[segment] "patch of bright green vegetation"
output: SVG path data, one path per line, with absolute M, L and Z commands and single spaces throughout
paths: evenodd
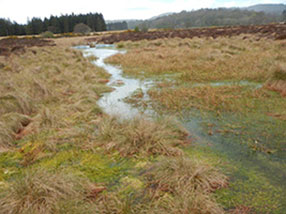
M 229 187 L 226 189 L 218 190 L 217 194 L 218 200 L 221 203 L 226 207 L 231 208 L 236 207 L 239 205 L 243 205 L 250 208 L 258 213 L 282 213 L 284 209 L 282 207 L 283 200 L 281 199 L 285 197 L 285 194 L 282 188 L 275 186 L 267 179 L 257 171 L 245 167 L 241 167 L 236 169 L 233 175 L 234 178 L 230 180 Z
M 195 147 L 190 147 L 184 151 L 187 155 L 198 160 L 202 160 L 206 163 L 219 168 L 229 177 L 229 183 L 228 188 L 224 188 L 216 191 L 215 194 L 219 204 L 220 202 L 227 211 L 241 206 L 247 207 L 256 213 L 281 213 L 285 205 L 282 200 L 285 196 L 285 193 L 282 188 L 270 182 L 268 178 L 253 166 L 240 164 L 237 162 L 229 160 L 228 157 L 213 151 L 210 147 L 202 146 L 197 146 Z
M 10 177 L 16 173 L 19 173 L 19 171 L 21 168 L 20 161 L 22 158 L 22 154 L 21 154 L 18 152 L 5 152 L 0 155 L 0 181 L 5 181 L 9 179 Z
M 38 167 L 43 168 L 51 170 L 65 170 L 70 171 L 76 174 L 81 174 L 90 179 L 90 181 L 97 182 L 105 182 L 103 183 L 113 182 L 126 174 L 126 170 L 133 166 L 132 161 L 124 160 L 117 160 L 111 156 L 109 157 L 105 155 L 98 153 L 80 151 L 76 150 L 69 150 L 63 151 L 58 153 L 54 156 L 45 160 L 43 160 L 39 163 L 34 166 Z
M 212 128 L 214 133 L 220 133 L 224 137 L 230 141 L 237 143 L 246 145 L 254 152 L 260 152 L 271 155 L 281 158 L 284 156 L 285 140 L 284 140 L 286 136 L 284 130 L 286 123 L 284 120 L 282 120 L 259 114 L 251 113 L 243 117 L 235 115 L 231 115 L 227 114 L 223 116 L 221 120 L 219 120 L 216 126 Z

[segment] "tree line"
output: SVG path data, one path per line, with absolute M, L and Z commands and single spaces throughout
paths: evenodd
M 33 18 L 26 23 L 28 24 L 19 24 L 6 19 L 0 19 L 0 36 L 19 35 L 30 35 L 39 34 L 46 31 L 50 31 L 53 33 L 66 33 L 73 32 L 75 25 L 82 23 L 90 27 L 92 31 L 106 31 L 106 24 L 103 15 L 99 13 L 90 13 L 88 14 L 81 14 L 77 15 L 73 14 L 69 15 L 54 16 L 50 16 L 50 18 L 46 18 L 43 20 L 39 18 Z

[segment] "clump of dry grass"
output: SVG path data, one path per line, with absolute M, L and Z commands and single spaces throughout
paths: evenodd
M 118 119 L 113 117 L 111 118 L 106 118 L 99 124 L 98 131 L 98 139 L 103 147 L 108 151 L 119 151 L 120 154 L 124 156 L 136 156 L 141 155 L 145 156 L 156 155 L 165 155 L 172 156 L 181 154 L 181 150 L 177 148 L 179 145 L 183 145 L 186 139 L 187 133 L 184 129 L 180 127 L 169 119 L 154 121 L 149 120 L 141 118 L 137 118 L 130 120 L 125 120 L 121 121 Z
M 84 189 L 82 184 L 80 183 L 81 179 L 75 178 L 67 174 L 53 173 L 42 170 L 37 170 L 35 171 L 28 171 L 21 177 L 16 178 L 15 180 L 10 183 L 8 188 L 4 189 L 4 193 L 1 194 L 0 203 L 0 213 L 11 214 L 46 214 L 55 213 L 59 208 L 59 202 L 67 200 L 75 199 L 79 201 L 84 200 Z
M 0 117 L 0 147 L 4 148 L 10 146 L 12 146 L 12 142 L 16 139 L 16 134 L 17 134 L 25 127 L 31 122 L 31 118 L 25 115 L 17 113 L 9 113 Z
M 5 114 L 16 113 L 28 116 L 32 119 L 32 124 L 22 133 L 17 137 L 22 139 L 26 134 L 52 128 L 70 129 L 78 121 L 85 121 L 102 113 L 97 109 L 95 109 L 96 103 L 102 92 L 106 92 L 110 89 L 102 83 L 97 80 L 106 78 L 110 76 L 101 69 L 94 66 L 88 59 L 84 58 L 81 52 L 67 48 L 51 47 L 44 47 L 40 48 L 34 48 L 22 55 L 13 55 L 5 62 L 5 66 L 11 69 L 1 70 L 0 77 L 2 84 L 0 86 L 0 118 L 5 117 Z M 1 129 L 0 140 L 1 144 L 11 145 L 12 140 L 15 140 L 14 135 L 9 128 L 9 124 L 1 119 Z
M 184 214 L 188 213 L 195 214 L 221 214 L 225 213 L 222 207 L 219 206 L 211 196 L 197 192 L 189 194 L 182 194 L 173 196 L 166 194 L 161 197 L 157 199 L 154 199 L 152 203 L 147 207 L 143 207 L 144 213 L 157 214 Z
M 169 211 L 172 213 L 223 213 L 223 211 L 215 201 L 211 194 L 211 193 L 220 188 L 227 186 L 227 177 L 221 173 L 215 168 L 198 161 L 182 157 L 177 158 L 166 158 L 152 165 L 149 170 L 146 171 L 145 175 L 149 189 L 149 193 L 155 204 L 155 210 L 151 213 L 165 213 Z
M 64 48 L 78 45 L 87 44 L 86 39 L 90 37 L 87 36 L 75 36 L 77 37 L 72 37 L 56 38 L 50 40 L 54 41 L 57 46 L 62 47 Z
M 277 66 L 274 72 L 272 77 L 266 84 L 267 87 L 272 90 L 280 92 L 282 96 L 286 96 L 286 66 L 283 67 L 282 65 L 278 66 Z
M 117 193 L 108 193 L 101 196 L 101 197 L 97 199 L 96 203 L 97 213 L 108 214 L 134 214 L 138 213 L 139 214 L 140 212 L 141 211 L 135 209 L 137 208 L 134 206 L 134 199 L 128 196 L 124 198 Z M 142 209 L 141 212 L 143 211 Z
M 159 90 L 155 88 L 149 90 L 148 93 L 152 100 L 154 100 L 159 104 L 165 108 L 169 110 L 174 110 L 179 111 L 183 109 L 189 109 L 193 108 L 207 110 L 218 111 L 216 110 L 233 111 L 237 111 L 241 110 L 241 106 L 236 105 L 236 100 L 240 100 L 244 93 L 242 92 L 243 86 L 226 86 L 214 87 L 207 85 L 203 86 L 193 87 L 188 87 L 184 86 L 173 88 L 169 86 L 163 88 Z
M 0 105 L 1 107 L 0 112 L 0 116 L 6 113 L 12 112 L 16 112 L 24 114 L 30 114 L 33 110 L 33 106 L 30 101 L 29 98 L 19 92 L 15 92 L 17 93 L 11 94 L 8 93 L 3 96 L 0 97 Z
M 149 187 L 156 191 L 159 190 L 164 192 L 168 192 L 174 194 L 179 194 L 185 192 L 191 193 L 196 191 L 200 191 L 204 193 L 212 192 L 227 185 L 227 181 L 226 176 L 220 173 L 217 169 L 199 161 L 181 157 L 177 158 L 167 158 L 157 163 L 153 164 L 150 168 L 145 174 L 148 180 Z

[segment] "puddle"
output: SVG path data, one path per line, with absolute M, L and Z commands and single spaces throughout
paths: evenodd
M 123 74 L 122 69 L 118 66 L 111 65 L 104 62 L 105 59 L 111 56 L 119 53 L 123 54 L 127 51 L 115 49 L 115 46 L 111 45 L 98 44 L 95 48 L 91 48 L 88 46 L 79 46 L 75 48 L 82 49 L 85 57 L 92 56 L 98 57 L 94 62 L 94 64 L 104 69 L 111 74 L 108 85 L 115 89 L 109 93 L 105 93 L 101 99 L 99 99 L 98 104 L 103 110 L 106 113 L 110 115 L 115 115 L 121 118 L 125 119 L 129 119 L 142 114 L 151 115 L 152 111 L 147 109 L 143 112 L 133 107 L 129 104 L 123 101 L 123 100 L 139 88 L 143 90 L 145 97 L 147 94 L 147 90 L 152 86 L 152 81 L 145 80 L 141 80 L 130 78 L 125 77 L 121 74 Z
M 226 86 L 247 86 L 252 87 L 256 89 L 258 89 L 262 87 L 263 85 L 260 83 L 259 83 L 248 81 L 242 80 L 244 81 L 234 81 L 236 82 L 230 81 L 215 82 L 205 83 L 196 83 L 192 85 L 192 87 L 209 86 L 215 87 Z

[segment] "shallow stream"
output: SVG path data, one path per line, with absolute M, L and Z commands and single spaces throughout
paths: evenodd
M 122 71 L 120 67 L 104 63 L 105 59 L 113 55 L 120 53 L 124 54 L 125 51 L 115 49 L 114 45 L 96 45 L 93 49 L 88 46 L 79 46 L 78 48 L 82 49 L 86 57 L 91 56 L 97 57 L 97 60 L 94 61 L 94 64 L 106 70 L 111 76 L 107 85 L 111 86 L 114 90 L 109 93 L 105 93 L 102 98 L 98 102 L 99 106 L 103 109 L 104 112 L 110 115 L 115 115 L 124 119 L 129 119 L 142 114 L 146 114 L 150 115 L 151 111 L 146 109 L 146 113 L 133 107 L 129 103 L 124 102 L 124 98 L 128 97 L 134 92 L 138 89 L 141 89 L 146 97 L 148 88 L 152 85 L 152 81 L 141 80 L 130 78 L 124 77 Z

